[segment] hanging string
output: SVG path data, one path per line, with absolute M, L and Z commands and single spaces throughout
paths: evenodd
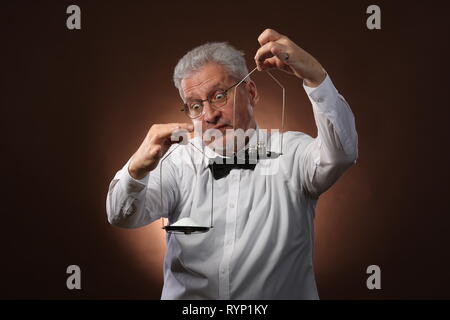
M 162 178 L 163 174 L 162 167 L 163 169 L 163 163 L 180 145 L 181 144 L 177 144 L 174 148 L 161 159 L 159 164 L 160 168 L 160 201 L 161 215 L 162 213 L 161 220 L 162 228 L 164 229 L 166 225 L 165 226 L 163 214 L 164 210 L 163 199 L 163 182 Z M 200 152 L 203 156 L 202 161 L 204 161 L 204 157 L 207 157 L 202 150 L 201 150 L 194 144 L 190 141 L 189 142 L 190 146 L 191 145 Z M 213 185 L 213 181 L 214 179 L 212 178 L 212 184 L 211 188 L 212 188 L 211 202 L 213 206 L 213 194 L 214 196 L 213 189 L 214 191 Z M 211 207 L 211 227 L 212 229 L 213 213 L 213 207 Z
M 159 164 L 160 170 L 160 200 L 161 220 L 163 230 L 164 228 L 165 227 L 163 213 L 164 215 L 163 196 L 163 191 L 162 174 L 163 162 L 169 157 L 171 153 L 177 149 L 180 145 L 181 144 L 177 144 L 174 148 L 161 159 Z
M 281 117 L 280 140 L 280 155 L 283 154 L 283 137 L 284 133 L 285 111 L 285 89 L 283 85 L 268 71 L 270 70 L 265 70 L 265 71 L 276 83 L 282 90 L 282 113 Z M 257 70 L 257 67 L 251 71 L 240 81 L 238 83 L 234 92 L 233 103 L 233 126 L 236 130 L 236 94 L 238 86 L 248 78 L 251 74 Z

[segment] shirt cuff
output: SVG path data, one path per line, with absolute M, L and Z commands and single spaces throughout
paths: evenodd
M 304 89 L 312 103 L 318 106 L 320 110 L 324 112 L 331 111 L 339 97 L 339 94 L 337 90 L 334 86 L 328 74 L 327 73 L 326 77 L 319 86 L 314 88 L 306 86 L 307 85 L 303 84 Z
M 123 167 L 122 179 L 121 179 L 125 190 L 127 194 L 136 193 L 140 192 L 141 191 L 147 186 L 149 178 L 149 174 L 147 174 L 144 178 L 140 179 L 136 179 L 131 176 L 128 169 L 130 161 L 128 161 L 128 162 L 124 168 Z

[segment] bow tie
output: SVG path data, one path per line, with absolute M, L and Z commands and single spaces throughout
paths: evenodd
M 245 160 L 241 157 L 238 158 L 235 154 L 232 159 L 232 163 L 226 163 L 227 159 L 229 161 L 231 160 L 229 159 L 219 157 L 213 158 L 215 159 L 210 159 L 209 169 L 212 171 L 213 177 L 217 180 L 227 176 L 232 169 L 245 169 L 254 170 L 256 163 L 256 159 L 250 158 L 247 149 L 245 155 Z

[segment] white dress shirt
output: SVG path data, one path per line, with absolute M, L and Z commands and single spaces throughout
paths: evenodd
M 126 228 L 134 228 L 146 225 L 162 217 L 167 217 L 171 223 L 188 216 L 205 226 L 210 225 L 211 199 L 213 195 L 213 228 L 202 234 L 167 234 L 167 251 L 164 262 L 164 285 L 161 299 L 318 299 L 313 267 L 314 230 L 313 226 L 314 212 L 319 195 L 328 189 L 357 158 L 357 138 L 354 117 L 348 104 L 335 88 L 328 74 L 326 78 L 316 89 L 303 86 L 312 104 L 319 135 L 315 139 L 301 132 L 285 132 L 283 136 L 283 154 L 275 160 L 260 160 L 254 170 L 234 169 L 224 178 L 215 180 L 207 166 L 207 157 L 212 151 L 197 139 L 190 141 L 206 153 L 201 153 L 190 144 L 180 145 L 154 170 L 141 180 L 132 179 L 128 171 L 129 160 L 115 176 L 110 185 L 106 204 L 108 220 L 111 224 Z M 272 151 L 279 152 L 279 134 L 258 129 L 251 139 L 249 145 L 257 140 L 267 139 Z M 160 168 L 162 164 L 163 209 L 160 200 Z M 213 183 L 214 193 L 210 192 Z

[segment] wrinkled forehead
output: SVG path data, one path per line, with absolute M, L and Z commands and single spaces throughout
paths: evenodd
M 198 70 L 190 75 L 189 77 L 182 79 L 181 84 L 181 90 L 182 96 L 185 100 L 194 99 L 202 99 L 213 90 L 216 89 L 222 88 L 227 85 L 230 81 L 230 77 L 228 73 L 224 67 L 218 64 L 214 63 L 209 63 L 202 67 Z

